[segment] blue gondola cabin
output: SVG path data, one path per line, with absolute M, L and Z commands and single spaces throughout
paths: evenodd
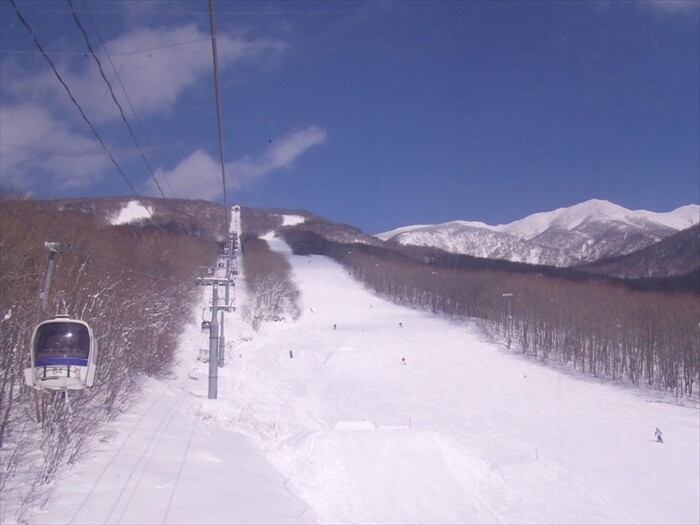
M 58 316 L 53 319 L 40 323 L 34 331 L 31 344 L 31 368 L 25 370 L 25 380 L 28 385 L 38 389 L 74 390 L 93 386 L 97 364 L 97 344 L 90 326 L 82 320 L 71 319 L 66 316 Z

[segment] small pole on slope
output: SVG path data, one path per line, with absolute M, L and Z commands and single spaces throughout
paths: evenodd
M 225 345 L 224 322 L 224 311 L 222 308 L 221 312 L 220 327 L 220 335 L 218 343 L 218 367 L 224 367 L 225 363 Z M 228 289 L 228 285 L 226 288 Z
M 218 344 L 219 330 L 217 317 L 218 309 L 218 282 L 212 283 L 212 319 L 210 327 L 209 358 L 209 371 L 208 394 L 208 399 L 217 399 L 218 381 Z
M 45 248 L 49 251 L 47 272 L 45 278 L 44 286 L 39 295 L 41 302 L 41 310 L 44 314 L 49 315 L 48 310 L 48 303 L 51 284 L 56 262 L 56 254 L 70 247 L 67 244 L 59 242 L 44 242 Z
M 511 300 L 514 294 L 509 292 L 510 293 L 502 293 L 503 297 L 507 299 L 507 318 L 506 323 L 507 323 L 506 327 L 507 331 L 507 347 L 509 350 L 511 346 L 512 336 L 512 325 L 511 304 Z

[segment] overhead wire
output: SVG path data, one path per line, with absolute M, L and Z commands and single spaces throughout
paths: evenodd
M 142 122 L 138 115 L 129 95 L 114 64 L 109 51 L 103 39 L 95 21 L 91 13 L 85 0 L 81 0 L 94 31 L 111 66 L 115 76 L 129 105 L 148 146 L 153 150 L 153 147 L 149 140 Z M 163 177 L 173 197 L 178 198 L 174 191 L 165 172 L 163 172 Z M 147 165 L 156 184 L 155 175 L 146 160 Z
M 327 14 L 344 14 L 348 11 L 339 9 L 332 10 L 326 9 L 266 9 L 255 10 L 250 9 L 242 10 L 221 10 L 220 15 L 225 17 L 232 16 L 260 16 L 264 17 L 277 16 L 302 15 L 315 16 Z M 169 9 L 168 3 L 164 3 L 165 8 L 158 10 L 159 16 L 170 16 L 209 15 L 208 10 L 203 10 L 186 8 Z M 95 11 L 101 14 L 123 14 L 124 8 L 110 8 L 106 9 L 101 7 Z M 45 7 L 40 10 L 44 13 L 63 13 L 58 9 Z M 104 0 L 97 2 L 100 6 L 104 6 L 107 2 Z M 184 5 L 184 2 L 174 2 L 169 5 Z M 55 5 L 55 2 L 50 1 L 46 4 L 50 6 Z M 225 2 L 225 4 L 234 5 L 234 2 Z M 0 12 L 4 10 L 0 5 Z M 40 3 L 36 1 L 32 3 Z
M 113 101 L 119 110 L 121 118 L 128 130 L 129 134 L 132 138 L 159 192 L 164 199 L 166 197 L 144 152 L 126 116 L 122 107 L 115 94 L 111 83 L 106 76 L 100 60 L 93 49 L 86 31 L 79 19 L 75 10 L 72 0 L 66 0 L 71 8 L 73 18 L 84 38 L 86 44 L 91 55 L 97 64 L 99 71 L 101 77 L 106 84 Z
M 71 90 L 58 71 L 54 63 L 39 41 L 32 27 L 24 17 L 14 0 L 9 0 L 12 5 L 19 20 L 29 33 L 40 54 L 45 58 L 59 82 L 100 144 L 114 166 L 137 198 L 142 199 L 138 192 L 111 152 Z M 72 0 L 68 0 L 74 20 L 82 33 L 90 53 L 96 62 L 101 76 L 109 88 L 110 94 L 120 113 L 121 117 L 129 131 L 162 196 L 166 197 L 129 123 L 109 81 L 106 77 L 101 63 L 90 43 L 89 38 L 77 15 Z M 79 249 L 69 245 L 65 250 L 89 258 L 95 261 L 150 278 L 176 285 L 183 283 L 154 274 L 135 269 L 120 263 L 106 259 L 89 251 Z M 224 192 L 224 203 L 227 223 L 224 231 L 228 231 L 228 216 L 229 212 L 226 199 L 226 187 L 225 172 L 223 162 L 223 142 L 220 98 L 218 84 L 218 65 L 216 53 L 215 31 L 212 17 L 212 43 L 214 54 L 214 64 L 216 81 L 217 111 L 219 126 L 219 140 L 222 163 L 222 180 Z M 41 228 L 9 207 L 5 206 L 3 208 L 26 226 L 46 236 L 46 232 Z M 103 41 L 99 35 L 102 45 L 135 116 L 138 117 L 106 48 Z M 153 221 L 153 216 L 148 206 L 143 206 L 155 226 L 165 233 L 161 226 Z
M 39 41 L 37 35 L 20 10 L 15 0 L 10 0 L 16 15 L 21 23 L 30 34 L 35 45 L 50 67 L 55 76 L 86 123 L 117 171 L 124 180 L 131 191 L 138 199 L 143 199 L 112 153 L 81 105 L 73 94 L 70 88 L 58 71 L 53 61 Z M 230 212 L 228 208 L 222 123 L 221 101 L 215 26 L 214 19 L 213 1 L 209 0 L 209 7 L 215 87 L 218 129 L 219 148 L 221 167 L 224 207 L 224 232 L 228 231 L 230 220 Z M 72 1 L 68 0 L 74 18 L 84 37 L 91 54 L 97 63 L 102 77 L 107 84 L 113 100 L 118 107 L 122 118 L 127 126 L 132 137 L 135 141 L 146 163 L 150 167 L 132 129 L 125 116 L 123 109 L 117 100 L 114 91 L 106 77 L 100 61 L 90 43 L 85 30 L 76 14 Z M 154 220 L 151 210 L 146 206 L 144 206 L 150 218 L 155 225 L 162 229 Z M 165 196 L 159 184 L 155 181 L 161 195 Z
M 67 84 L 58 71 L 53 61 L 43 48 L 31 26 L 24 17 L 18 7 L 15 0 L 10 0 L 21 23 L 25 27 L 32 37 L 34 43 L 49 64 L 54 74 L 64 89 L 84 120 L 118 172 L 146 211 L 152 224 L 165 233 L 162 227 L 155 220 L 149 207 L 143 204 L 143 198 L 138 192 L 128 177 L 111 152 L 80 104 L 75 97 Z
M 210 28 L 211 33 L 212 49 L 216 106 L 218 129 L 219 150 L 223 190 L 223 197 L 225 213 L 225 219 L 224 232 L 228 232 L 230 225 L 230 211 L 227 202 L 227 190 L 226 185 L 225 162 L 223 144 L 222 113 L 221 109 L 220 84 L 219 80 L 218 61 L 216 39 L 216 33 L 214 17 L 214 11 L 213 0 L 209 0 Z
M 97 131 L 95 127 L 86 114 L 84 110 L 74 96 L 69 87 L 63 79 L 52 60 L 41 45 L 33 29 L 26 20 L 17 6 L 15 0 L 10 0 L 20 21 L 31 35 L 35 45 L 49 64 L 54 74 L 62 86 L 88 126 L 110 159 L 112 163 L 135 195 L 140 197 L 130 180 L 114 157 L 104 141 Z
M 113 52 L 112 56 L 132 56 L 138 53 L 145 53 L 158 50 L 184 46 L 195 43 L 207 41 L 209 38 L 195 38 L 156 46 L 144 47 L 133 51 L 125 52 Z M 38 51 L 30 50 L 0 49 L 0 53 L 9 54 L 27 55 L 42 54 Z M 55 55 L 76 56 L 84 56 L 85 52 L 75 51 L 51 51 L 51 53 Z

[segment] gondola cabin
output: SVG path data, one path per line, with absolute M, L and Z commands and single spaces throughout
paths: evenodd
M 57 316 L 38 325 L 34 331 L 31 343 L 31 368 L 25 370 L 25 379 L 28 385 L 40 389 L 75 390 L 93 386 L 97 364 L 97 347 L 96 340 L 89 325 L 81 320 L 72 319 L 67 316 Z

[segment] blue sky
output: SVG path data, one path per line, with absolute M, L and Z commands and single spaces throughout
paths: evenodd
M 498 224 L 594 198 L 605 199 L 628 208 L 665 212 L 700 200 L 700 3 L 691 1 L 537 2 L 217 2 L 215 6 L 228 202 L 263 208 L 300 208 L 374 234 L 401 226 L 463 219 Z M 15 4 L 121 170 L 113 164 L 41 54 L 10 0 L 0 0 L 0 175 L 3 185 L 25 189 L 40 198 L 121 195 L 159 195 L 154 176 L 166 197 L 197 198 L 223 202 L 207 2 L 73 0 L 72 4 L 137 140 L 131 136 L 66 1 L 15 0 Z

